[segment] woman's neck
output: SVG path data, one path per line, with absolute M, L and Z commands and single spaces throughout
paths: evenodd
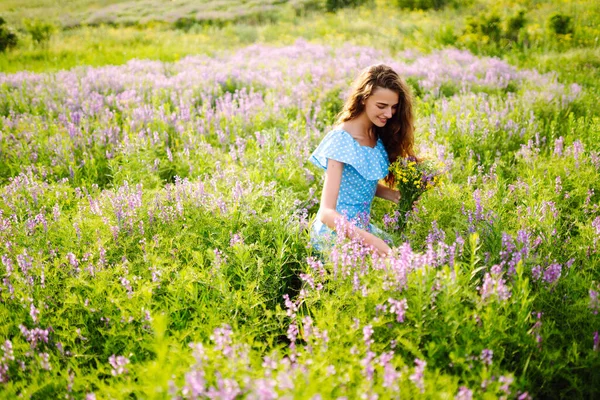
M 363 113 L 356 118 L 342 123 L 342 126 L 351 127 L 349 128 L 354 132 L 350 132 L 362 137 L 369 138 L 374 138 L 375 136 L 374 125 L 369 119 L 366 114 L 367 113 Z

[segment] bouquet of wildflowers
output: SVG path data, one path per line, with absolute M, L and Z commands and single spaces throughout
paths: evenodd
M 414 203 L 416 202 L 423 193 L 439 185 L 441 178 L 441 169 L 437 168 L 436 164 L 430 160 L 419 161 L 413 157 L 399 158 L 395 162 L 390 165 L 390 170 L 393 174 L 395 178 L 395 189 L 399 191 L 401 196 L 397 208 L 399 216 L 398 227 L 399 230 L 403 229 L 406 224 Z

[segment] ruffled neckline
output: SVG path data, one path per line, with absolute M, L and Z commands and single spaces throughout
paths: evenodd
M 383 145 L 383 143 L 379 137 L 377 138 L 377 142 L 375 146 L 371 147 L 372 146 L 362 145 L 347 131 L 341 128 L 337 128 L 333 130 L 335 131 L 339 131 L 345 133 L 355 144 L 357 146 L 361 148 L 373 150 L 377 149 L 378 147 Z
M 360 145 L 348 132 L 340 128 L 337 128 L 330 131 L 325 137 L 310 157 L 311 162 L 324 169 L 327 169 L 327 159 L 333 159 L 341 162 L 353 167 L 364 179 L 371 180 L 378 180 L 384 178 L 388 173 L 389 162 L 385 148 L 382 141 L 378 138 L 377 145 L 373 147 Z

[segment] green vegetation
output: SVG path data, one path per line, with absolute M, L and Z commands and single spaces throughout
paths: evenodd
M 16 46 L 18 41 L 16 35 L 10 28 L 6 26 L 6 23 L 4 19 L 0 18 L 0 52 L 3 52 Z
M 298 38 L 323 43 L 347 42 L 387 49 L 393 54 L 407 49 L 428 52 L 449 46 L 466 48 L 479 54 L 499 56 L 523 68 L 537 68 L 542 72 L 554 70 L 567 82 L 600 82 L 598 71 L 598 39 L 600 31 L 596 22 L 600 15 L 600 4 L 587 0 L 568 2 L 507 1 L 500 4 L 485 0 L 457 9 L 450 7 L 437 11 L 405 11 L 381 1 L 356 9 L 343 9 L 334 14 L 321 12 L 325 5 L 317 2 L 305 3 L 306 8 L 282 7 L 273 24 L 266 21 L 253 21 L 215 25 L 195 23 L 193 19 L 175 19 L 167 24 L 161 22 L 134 26 L 85 26 L 56 32 L 46 47 L 40 49 L 24 30 L 19 36 L 19 46 L 0 57 L 0 71 L 11 72 L 27 69 L 34 71 L 54 71 L 83 64 L 92 65 L 121 64 L 133 58 L 173 61 L 192 54 L 213 54 L 224 49 L 234 49 L 253 43 L 291 44 Z M 23 9 L 4 1 L 0 7 L 0 13 L 14 26 L 22 23 L 25 14 L 19 14 Z M 57 20 L 58 8 L 42 2 L 35 10 L 45 13 L 51 22 Z M 69 8 L 76 12 L 94 9 L 93 3 L 78 0 Z M 39 16 L 31 9 L 31 16 Z
M 0 47 L 0 168 L 0 393 L 6 398 L 329 398 L 595 398 L 600 396 L 600 93 L 599 3 L 593 1 L 475 0 L 467 3 L 436 1 L 286 1 L 158 2 L 76 0 L 65 5 L 43 0 L 24 3 L 11 0 L 0 3 Z M 357 243 L 344 241 L 327 257 L 310 248 L 307 227 L 317 208 L 324 175 L 307 159 L 336 118 L 348 85 L 359 69 L 375 61 L 393 63 L 415 92 L 417 154 L 444 164 L 443 185 L 424 194 L 403 230 L 395 230 L 394 205 L 377 198 L 373 204 L 373 222 L 393 234 L 395 255 L 385 260 L 373 258 Z

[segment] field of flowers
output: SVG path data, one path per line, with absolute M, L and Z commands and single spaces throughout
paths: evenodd
M 15 0 L 4 0 L 0 6 L 0 14 L 10 22 L 16 25 L 21 25 L 23 19 L 32 18 L 51 20 L 62 27 L 71 28 L 83 25 L 115 24 L 124 25 L 142 25 L 152 23 L 172 23 L 177 21 L 192 20 L 199 22 L 212 22 L 221 23 L 227 21 L 243 21 L 254 22 L 265 21 L 277 18 L 279 14 L 296 10 L 301 11 L 310 6 L 310 0 L 256 0 L 252 1 L 238 0 L 222 0 L 218 1 L 204 0 L 172 0 L 168 1 L 148 0 L 70 0 L 67 7 L 57 7 L 56 1 L 50 0 L 41 0 L 26 2 Z
M 132 60 L 121 66 L 78 67 L 53 73 L 0 74 L 0 388 L 3 397 L 60 398 L 381 398 L 591 398 L 600 395 L 600 256 L 600 119 L 597 113 L 597 94 L 582 85 L 561 83 L 556 74 L 516 68 L 503 61 L 449 48 L 428 54 L 408 50 L 393 56 L 384 51 L 347 44 L 327 46 L 300 40 L 289 46 L 254 45 L 237 50 L 184 58 L 174 63 Z M 423 195 L 403 231 L 395 231 L 394 205 L 375 200 L 372 222 L 393 233 L 396 243 L 392 258 L 374 258 L 359 243 L 340 241 L 329 258 L 321 258 L 310 248 L 306 228 L 318 207 L 322 175 L 307 159 L 332 123 L 352 78 L 362 68 L 377 61 L 391 65 L 412 86 L 416 100 L 418 154 L 442 162 L 448 171 L 442 185 Z

